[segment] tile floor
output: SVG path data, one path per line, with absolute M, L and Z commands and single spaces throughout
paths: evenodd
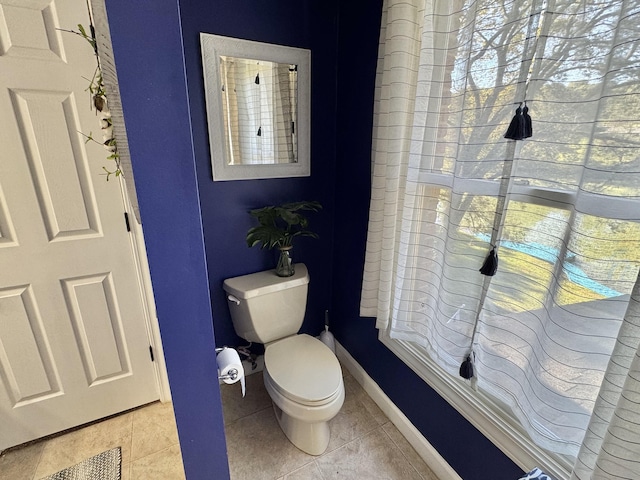
M 343 366 L 346 395 L 342 409 L 330 423 L 331 437 L 327 450 L 323 455 L 315 457 L 300 451 L 289 442 L 279 428 L 273 412 L 270 399 L 262 383 L 262 374 L 247 376 L 247 397 L 242 399 L 238 384 L 222 386 L 222 395 L 231 480 L 351 480 L 374 479 L 405 480 L 438 480 L 397 429 Z
M 143 479 L 166 479 L 177 480 L 184 479 L 182 462 L 172 405 L 157 402 L 147 406 L 124 413 L 63 435 L 33 443 L 28 446 L 6 452 L 0 456 L 0 480 L 36 480 L 76 464 L 85 459 L 117 446 L 121 446 L 122 456 L 122 480 Z
M 328 449 L 323 455 L 316 457 L 306 454 L 290 444 L 277 425 L 269 397 L 264 388 L 261 373 L 247 376 L 247 396 L 242 399 L 239 384 L 221 386 L 229 462 L 232 480 L 306 480 L 357 479 L 438 480 L 395 427 L 349 373 L 345 372 L 346 399 L 342 410 L 331 422 L 331 439 Z M 53 473 L 115 446 L 122 446 L 122 480 L 183 480 L 184 476 L 180 451 L 171 404 L 154 403 L 70 433 L 7 452 L 0 457 L 0 480 L 34 480 Z

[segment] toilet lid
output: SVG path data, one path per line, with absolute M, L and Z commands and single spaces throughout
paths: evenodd
M 342 380 L 342 372 L 338 361 L 334 353 L 325 345 L 317 339 L 305 334 L 300 334 L 280 340 L 266 347 L 264 359 L 265 367 L 275 387 L 286 397 L 303 403 L 316 402 L 331 398 L 339 390 Z

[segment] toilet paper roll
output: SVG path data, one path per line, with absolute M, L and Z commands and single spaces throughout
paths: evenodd
M 229 348 L 225 348 L 220 352 L 219 352 L 216 359 L 218 370 L 218 376 L 225 384 L 234 384 L 240 380 L 243 398 L 245 395 L 245 376 L 243 366 L 238 353 L 235 349 Z M 234 371 L 237 372 L 235 378 L 232 378 Z

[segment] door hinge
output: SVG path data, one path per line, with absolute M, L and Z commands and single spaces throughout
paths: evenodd
M 155 361 L 153 348 L 150 344 L 149 348 L 149 352 L 151 361 L 153 362 Z
M 131 230 L 130 225 L 129 216 L 127 212 L 124 212 L 124 215 L 127 232 L 130 232 Z

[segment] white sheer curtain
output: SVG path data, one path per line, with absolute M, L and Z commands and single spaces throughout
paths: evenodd
M 384 6 L 377 76 L 374 126 L 372 199 L 360 314 L 377 318 L 377 328 L 387 329 L 391 337 L 417 343 L 452 376 L 470 351 L 474 352 L 477 387 L 504 402 L 537 443 L 553 452 L 577 457 L 575 478 L 602 478 L 599 467 L 613 478 L 633 478 L 623 472 L 640 472 L 638 426 L 639 406 L 624 403 L 638 401 L 637 349 L 640 342 L 637 307 L 640 242 L 640 9 L 638 1 L 492 0 L 441 2 L 428 0 L 386 1 Z M 517 106 L 525 100 L 534 120 L 534 137 L 518 142 L 502 138 Z M 495 277 L 482 276 L 478 271 L 492 244 L 496 246 L 501 262 Z M 612 448 L 621 431 L 626 431 L 625 453 Z

